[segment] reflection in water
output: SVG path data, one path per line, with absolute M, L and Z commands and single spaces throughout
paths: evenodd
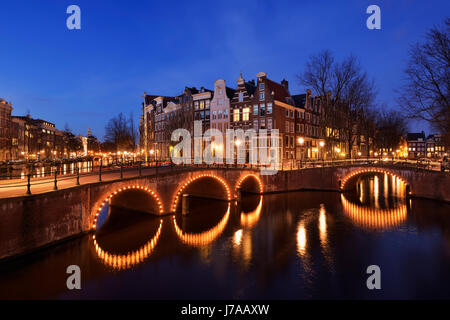
M 407 214 L 407 210 L 406 203 L 397 208 L 389 209 L 376 209 L 355 204 L 346 199 L 344 195 L 341 195 L 341 200 L 345 215 L 346 215 L 357 225 L 365 228 L 374 229 L 389 229 L 400 225 L 406 220 Z
M 176 216 L 173 216 L 173 224 L 177 235 L 182 242 L 192 246 L 203 246 L 209 244 L 215 240 L 223 231 L 228 221 L 230 213 L 230 204 L 228 204 L 227 210 L 224 216 L 218 224 L 214 227 L 206 231 L 199 233 L 188 233 L 183 231 L 177 224 L 176 220 Z
M 306 253 L 306 247 L 307 241 L 306 236 L 306 232 L 303 219 L 299 223 L 297 231 L 297 251 L 300 256 L 304 256 Z
M 343 208 L 344 214 L 350 218 L 356 225 L 370 229 L 389 229 L 400 225 L 407 219 L 407 209 L 405 201 L 405 183 L 398 177 L 393 176 L 389 179 L 387 173 L 379 174 L 366 175 L 360 178 L 357 183 L 357 197 L 351 194 L 341 195 L 341 201 Z M 379 184 L 382 176 L 383 184 Z
M 379 182 L 378 175 L 375 175 L 374 178 L 373 182 L 374 186 L 373 191 L 375 207 L 378 209 L 380 207 L 379 200 Z
M 241 205 L 212 201 L 193 201 L 191 208 L 197 212 L 176 220 L 171 215 L 156 217 L 111 206 L 110 214 L 105 210 L 106 221 L 98 229 L 93 242 L 92 236 L 84 236 L 9 263 L 0 264 L 0 298 L 101 299 L 323 299 L 369 299 L 450 298 L 448 287 L 450 280 L 450 205 L 419 199 L 410 199 L 407 214 L 401 181 L 387 177 L 380 172 L 376 189 L 374 175 L 368 175 L 357 180 L 357 191 L 343 194 L 328 192 L 298 192 L 264 195 L 264 202 L 258 197 L 243 199 Z M 374 263 L 381 265 L 387 280 L 385 289 L 376 292 L 365 289 L 365 270 Z M 66 267 L 72 264 L 79 265 L 82 271 L 82 290 L 66 290 Z M 379 192 L 377 209 L 374 193 Z M 387 228 L 390 232 L 372 232 Z
M 233 238 L 233 242 L 236 247 L 240 246 L 240 245 L 242 241 L 242 233 L 243 233 L 242 229 L 237 230 L 234 234 Z
M 319 216 L 319 226 L 320 238 L 322 246 L 325 246 L 327 242 L 327 231 L 326 212 L 323 204 L 321 204 Z
M 252 211 L 247 213 L 241 212 L 240 221 L 242 226 L 247 228 L 251 228 L 255 226 L 259 220 L 260 218 L 263 200 L 263 196 L 259 196 L 260 198 L 259 202 L 256 208 Z
M 156 233 L 145 245 L 138 249 L 132 252 L 128 252 L 127 254 L 118 254 L 110 253 L 102 249 L 97 242 L 94 234 L 93 241 L 96 253 L 103 263 L 115 269 L 119 270 L 129 268 L 137 264 L 141 263 L 152 253 L 154 248 L 158 242 L 161 232 L 163 224 L 163 220 L 161 218 L 159 226 Z

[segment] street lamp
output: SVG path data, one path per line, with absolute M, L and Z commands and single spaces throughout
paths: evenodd
M 325 146 L 325 142 L 324 141 L 320 141 L 319 144 L 319 145 L 321 149 L 321 151 L 320 151 L 322 155 L 322 160 L 324 160 L 324 154 L 323 147 Z
M 304 144 L 305 141 L 303 137 L 299 137 L 298 140 L 299 145 L 300 143 L 300 160 L 302 161 L 304 158 L 304 152 L 303 148 Z

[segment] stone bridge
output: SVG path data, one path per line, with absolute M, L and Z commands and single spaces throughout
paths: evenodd
M 274 175 L 261 175 L 258 169 L 214 168 L 188 168 L 178 167 L 173 171 L 146 176 L 110 181 L 92 183 L 35 195 L 0 199 L 0 259 L 25 253 L 70 237 L 95 230 L 98 214 L 106 203 L 132 210 L 143 211 L 159 215 L 179 212 L 184 193 L 192 196 L 217 199 L 227 201 L 238 199 L 241 192 L 258 193 L 268 193 L 305 190 L 345 191 L 354 187 L 357 176 L 374 172 L 386 173 L 399 178 L 407 185 L 408 195 L 450 202 L 450 174 L 404 167 L 365 165 L 311 168 L 292 171 L 280 171 Z

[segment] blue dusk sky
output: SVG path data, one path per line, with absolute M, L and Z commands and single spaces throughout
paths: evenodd
M 62 130 L 66 122 L 75 133 L 86 134 L 90 126 L 94 135 L 103 138 L 106 121 L 120 112 L 128 114 L 132 111 L 137 122 L 140 114 L 143 92 L 160 95 L 178 95 L 188 86 L 213 88 L 213 82 L 218 78 L 224 78 L 229 86 L 234 88 L 241 70 L 245 79 L 253 79 L 260 70 L 268 73 L 269 78 L 279 82 L 285 77 L 289 82 L 291 94 L 305 92 L 295 76 L 301 72 L 308 57 L 324 49 L 331 49 L 338 59 L 353 53 L 358 57 L 363 67 L 377 82 L 379 103 L 395 108 L 395 89 L 399 87 L 403 76 L 409 45 L 422 40 L 427 30 L 443 21 L 450 11 L 450 0 L 418 1 L 406 0 L 384 1 L 346 0 L 338 1 L 251 1 L 175 1 L 63 0 L 28 1 L 16 0 L 0 2 L 0 97 L 13 102 L 13 115 L 24 115 L 30 112 L 31 116 L 53 122 Z M 366 25 L 366 8 L 374 3 L 381 8 L 381 30 L 367 30 Z M 67 6 L 75 4 L 81 8 L 81 30 L 68 30 L 66 26 Z M 430 131 L 426 124 L 419 124 L 410 129 Z

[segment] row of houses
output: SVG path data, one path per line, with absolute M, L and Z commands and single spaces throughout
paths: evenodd
M 0 161 L 37 159 L 35 160 L 50 159 L 59 159 L 69 157 L 70 155 L 68 143 L 63 131 L 57 129 L 54 123 L 44 120 L 31 118 L 30 115 L 24 116 L 12 116 L 12 102 L 8 102 L 4 99 L 0 99 Z
M 422 132 L 418 133 L 408 133 L 406 139 L 407 148 L 408 154 L 408 158 L 410 159 L 431 158 L 440 159 L 446 156 L 450 153 L 450 146 L 447 147 L 441 134 L 431 134 L 426 136 L 423 130 Z
M 211 128 L 220 130 L 223 134 L 228 129 L 254 129 L 257 133 L 263 129 L 270 133 L 274 128 L 279 130 L 279 141 L 278 145 L 279 159 L 286 160 L 320 159 L 325 157 L 324 141 L 320 124 L 320 120 L 323 114 L 324 97 L 314 96 L 310 90 L 303 94 L 290 95 L 288 81 L 283 80 L 279 83 L 269 79 L 266 73 L 261 72 L 256 75 L 256 80 L 246 81 L 241 74 L 237 80 L 235 89 L 228 87 L 224 79 L 219 79 L 214 82 L 214 90 L 204 88 L 186 87 L 182 94 L 175 96 L 157 96 L 144 93 L 143 112 L 140 122 L 140 147 L 147 157 L 154 159 L 169 159 L 173 143 L 170 138 L 173 130 L 180 128 L 187 129 L 192 134 L 195 121 L 202 121 L 203 132 Z M 342 141 L 336 141 L 335 147 L 339 148 Z

